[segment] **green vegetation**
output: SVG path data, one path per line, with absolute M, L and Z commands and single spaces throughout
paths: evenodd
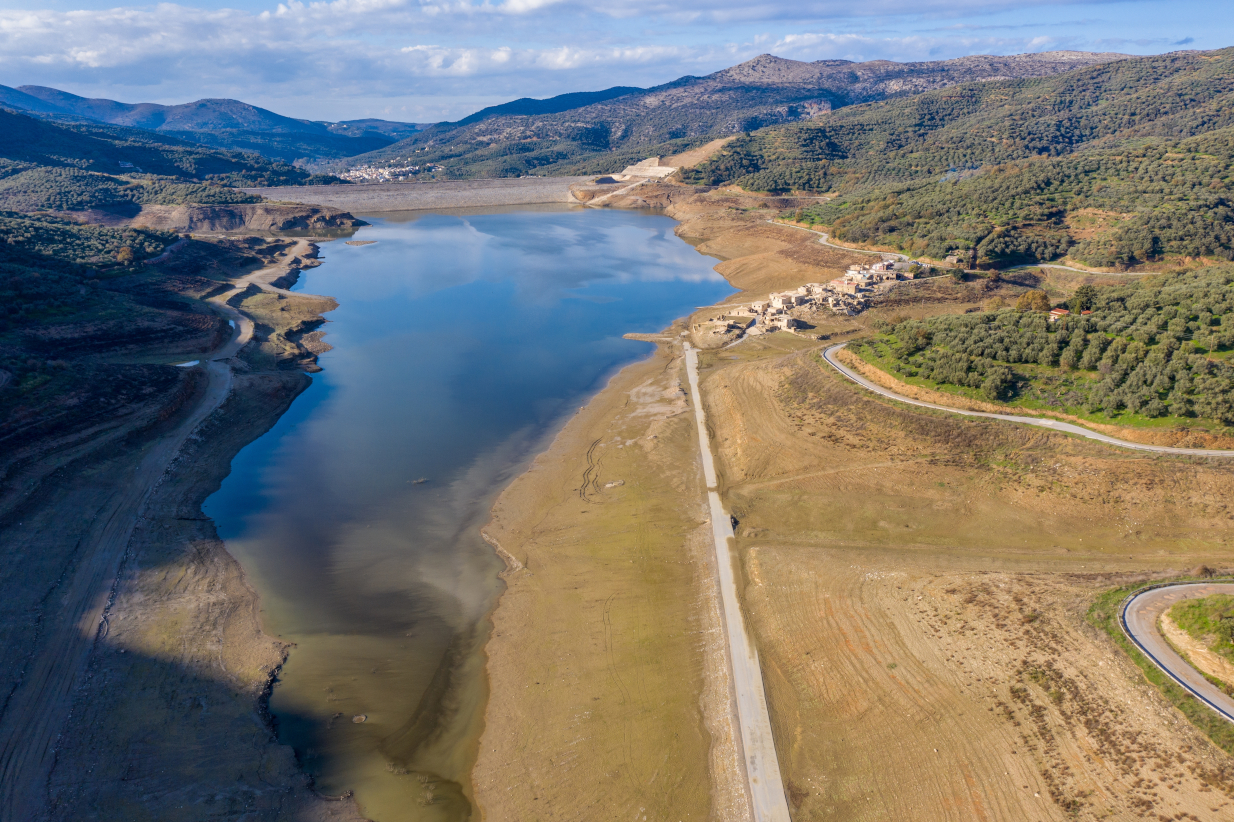
M 233 188 L 342 182 L 337 178 L 310 174 L 300 169 L 251 154 L 232 151 L 218 151 L 149 132 L 110 126 L 50 123 L 0 109 L 0 208 L 17 211 L 101 209 L 131 215 L 143 204 L 217 204 L 257 202 L 261 199 Z
M 99 280 L 129 271 L 131 263 L 156 256 L 177 239 L 175 233 L 142 229 L 116 229 L 90 225 L 79 225 L 64 219 L 0 212 L 0 332 L 27 327 L 51 320 L 75 315 L 96 305 L 103 297 L 97 287 Z
M 1148 681 L 1196 727 L 1206 735 L 1220 748 L 1234 756 L 1234 726 L 1192 696 L 1167 676 L 1140 652 L 1127 638 L 1119 625 L 1118 615 L 1123 599 L 1144 585 L 1138 584 L 1133 586 L 1120 587 L 1101 594 L 1090 607 L 1087 616 L 1088 622 L 1106 633 L 1111 639 L 1141 670 Z M 1186 581 L 1181 579 L 1168 581 Z
M 809 122 L 766 129 L 732 141 L 720 155 L 683 175 L 688 182 L 711 185 L 735 183 L 751 191 L 834 191 L 836 199 L 804 211 L 805 221 L 831 226 L 837 240 L 895 246 L 911 254 L 941 258 L 953 253 L 974 256 L 977 265 L 991 267 L 1068 255 L 1092 265 L 1123 267 L 1171 256 L 1234 259 L 1234 216 L 1230 199 L 1234 181 L 1234 49 L 1197 54 L 1181 54 L 1125 60 L 1044 78 L 963 85 L 898 100 L 844 108 Z
M 1070 304 L 1075 310 L 1092 310 L 1091 315 L 1071 315 L 1052 323 L 1040 310 L 1009 310 L 902 321 L 878 334 L 859 354 L 913 382 L 994 402 L 1004 402 L 1027 408 L 1052 408 L 1103 422 L 1150 424 L 1163 418 L 1198 418 L 1211 424 L 1234 425 L 1234 368 L 1223 354 L 1234 347 L 1234 266 L 1223 265 L 1168 277 L 1152 277 L 1130 285 L 1078 289 Z M 1040 307 L 1041 292 L 1029 292 L 1021 305 Z
M 1174 622 L 1192 637 L 1229 661 L 1234 662 L 1234 596 L 1217 594 L 1209 597 L 1185 600 L 1173 606 L 1169 613 Z

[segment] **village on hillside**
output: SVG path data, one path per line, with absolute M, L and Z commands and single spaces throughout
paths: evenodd
M 693 325 L 691 330 L 698 333 L 720 336 L 736 332 L 738 336 L 797 330 L 806 326 L 805 315 L 827 308 L 840 315 L 853 316 L 865 310 L 874 296 L 884 293 L 899 280 L 913 280 L 931 273 L 931 266 L 913 261 L 899 261 L 887 259 L 871 265 L 853 265 L 842 275 L 826 283 L 809 283 L 791 291 L 773 292 L 765 299 L 734 307 L 725 314 L 710 317 Z

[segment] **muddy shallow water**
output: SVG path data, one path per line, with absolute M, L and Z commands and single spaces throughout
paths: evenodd
M 481 725 L 485 694 L 482 650 L 490 611 L 500 593 L 500 561 L 478 532 L 497 492 L 541 450 L 563 421 L 619 367 L 647 355 L 651 345 L 622 339 L 623 333 L 658 331 L 695 307 L 717 301 L 733 291 L 706 259 L 672 234 L 673 220 L 653 214 L 548 207 L 475 214 L 425 214 L 377 219 L 354 237 L 371 245 L 324 244 L 321 267 L 306 272 L 296 289 L 335 297 L 341 306 L 328 316 L 324 370 L 273 429 L 240 453 L 226 482 L 204 507 L 261 595 L 264 629 L 295 645 L 270 701 L 282 742 L 290 744 L 324 795 L 354 794 L 366 816 L 379 821 L 467 819 L 472 813 L 467 777 Z

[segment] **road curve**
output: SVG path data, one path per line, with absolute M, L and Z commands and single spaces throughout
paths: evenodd
M 965 410 L 909 398 L 873 383 L 836 360 L 834 354 L 846 346 L 845 342 L 826 348 L 823 352 L 824 359 L 845 377 L 873 392 L 900 402 L 966 416 L 980 417 L 1036 426 L 1091 439 L 1110 445 L 1134 450 L 1166 454 L 1213 457 L 1234 457 L 1234 450 L 1204 449 L 1159 446 L 1124 440 L 1095 432 L 1077 425 L 1041 417 L 993 413 Z
M 1057 269 L 1099 276 L 1147 276 L 1160 274 L 1163 272 L 1103 272 L 1086 270 L 1058 264 L 1038 263 L 1015 266 L 1001 271 L 1008 272 L 1033 268 L 1048 268 Z
M 1234 700 L 1210 682 L 1178 654 L 1159 633 L 1157 625 L 1159 617 L 1174 604 L 1184 599 L 1222 594 L 1234 595 L 1234 583 L 1184 583 L 1148 588 L 1135 593 L 1124 601 L 1119 617 L 1122 629 L 1131 641 L 1159 668 L 1178 684 L 1225 719 L 1234 723 Z
M 685 343 L 685 357 L 689 385 L 694 408 L 708 498 L 729 658 L 740 730 L 742 754 L 753 818 L 757 822 L 791 822 L 771 726 L 757 649 L 745 625 L 736 588 L 734 565 L 736 560 L 731 551 L 729 541 L 734 535 L 730 516 L 724 509 L 716 488 L 717 483 L 712 452 L 699 390 L 696 349 Z
M 829 235 L 825 232 L 819 231 L 785 223 L 769 219 L 765 221 L 772 224 L 806 231 L 820 236 L 819 243 L 825 246 L 844 251 L 862 254 L 874 254 L 883 257 L 891 257 L 903 261 L 907 261 L 911 258 L 904 254 L 846 247 L 834 244 L 829 239 Z

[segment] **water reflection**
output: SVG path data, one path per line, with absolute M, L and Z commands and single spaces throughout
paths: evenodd
M 486 616 L 499 593 L 500 562 L 478 534 L 494 496 L 615 368 L 647 354 L 649 345 L 621 339 L 625 332 L 659 330 L 695 306 L 714 302 L 732 291 L 704 258 L 672 234 L 673 221 L 650 213 L 542 210 L 476 214 L 417 215 L 404 221 L 376 219 L 353 238 L 373 245 L 323 245 L 324 265 L 303 277 L 299 288 L 336 297 L 341 307 L 330 315 L 324 370 L 272 431 L 240 453 L 230 477 L 205 506 L 262 597 L 264 625 L 295 646 L 270 703 L 280 731 L 326 795 L 354 791 L 367 816 L 377 820 L 458 820 L 470 815 L 467 780 L 485 699 L 482 648 L 488 631 Z

